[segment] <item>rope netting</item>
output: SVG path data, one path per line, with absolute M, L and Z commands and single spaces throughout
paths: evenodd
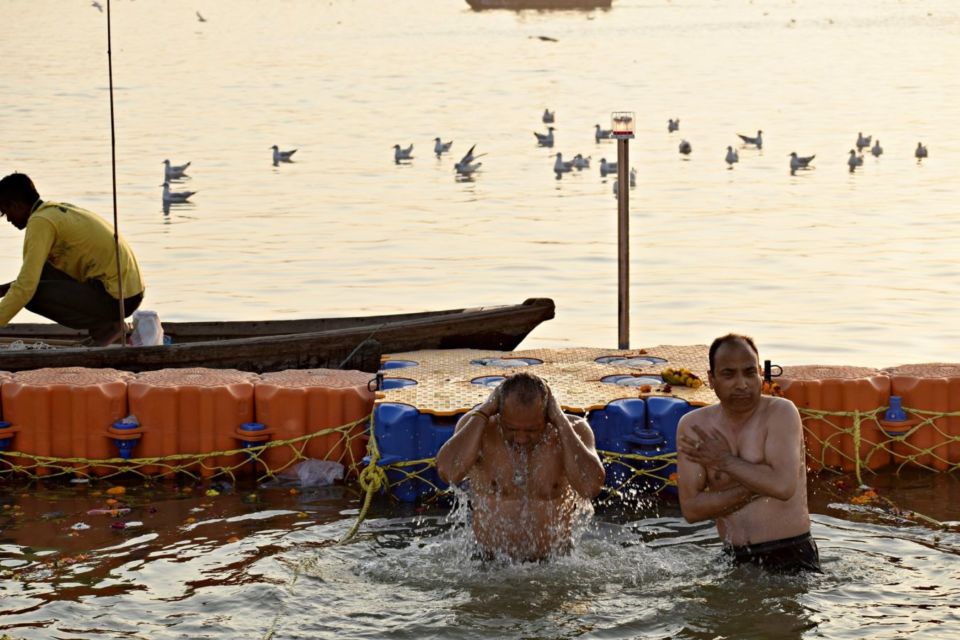
M 369 447 L 367 424 L 372 416 L 368 415 L 340 426 L 325 428 L 296 437 L 262 442 L 249 442 L 239 448 L 198 453 L 184 453 L 150 457 L 94 459 L 79 457 L 60 457 L 27 453 L 20 451 L 0 451 L 0 475 L 12 475 L 48 479 L 60 476 L 95 476 L 105 479 L 130 474 L 144 478 L 160 476 L 181 475 L 196 480 L 222 476 L 234 482 L 240 476 L 256 476 L 257 482 L 272 479 L 301 462 L 311 459 L 331 460 L 344 465 L 346 476 L 357 476 L 362 464 L 362 455 L 356 455 Z M 308 446 L 315 440 L 332 436 L 333 443 L 326 448 L 326 454 L 318 458 Z

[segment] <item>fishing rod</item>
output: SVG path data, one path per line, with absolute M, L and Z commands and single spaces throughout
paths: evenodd
M 110 115 L 112 188 L 113 222 L 116 265 L 118 284 L 118 307 L 121 332 L 121 347 L 125 347 L 127 342 L 123 288 L 123 281 L 121 267 L 118 222 L 116 163 L 116 147 L 112 61 L 111 5 L 111 1 L 107 0 L 107 45 Z

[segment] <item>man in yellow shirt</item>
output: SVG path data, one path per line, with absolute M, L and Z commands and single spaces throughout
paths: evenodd
M 91 344 L 101 346 L 111 344 L 123 335 L 123 325 L 119 319 L 120 281 L 117 276 L 116 248 L 113 229 L 106 221 L 91 212 L 70 204 L 42 201 L 30 177 L 14 172 L 0 180 L 0 212 L 16 229 L 25 230 L 22 267 L 15 281 L 0 286 L 0 326 L 5 326 L 23 307 L 67 327 L 89 330 Z M 119 245 L 125 315 L 129 316 L 138 308 L 143 298 L 144 286 L 136 259 L 125 240 L 121 236 Z

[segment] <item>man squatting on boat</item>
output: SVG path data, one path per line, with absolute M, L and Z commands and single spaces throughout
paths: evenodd
M 26 174 L 13 173 L 0 180 L 0 213 L 17 229 L 25 231 L 23 246 L 23 261 L 16 280 L 0 285 L 0 327 L 5 326 L 23 308 L 73 329 L 88 329 L 91 345 L 106 346 L 122 337 L 124 327 L 119 318 L 120 283 L 117 272 L 116 246 L 112 227 L 97 215 L 74 205 L 42 200 L 30 178 Z M 135 256 L 122 236 L 118 239 L 125 316 L 132 314 L 142 302 L 144 286 Z
M 456 426 L 454 434 L 437 453 L 437 470 L 444 481 L 456 484 L 469 477 L 468 491 L 474 535 L 484 557 L 503 557 L 523 561 L 536 561 L 569 551 L 572 545 L 573 529 L 579 517 L 591 513 L 591 499 L 599 494 L 604 481 L 604 469 L 595 449 L 594 435 L 584 418 L 566 416 L 548 385 L 540 378 L 525 371 L 509 376 L 481 405 L 462 416 Z

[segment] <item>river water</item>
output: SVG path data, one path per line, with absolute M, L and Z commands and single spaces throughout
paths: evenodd
M 960 238 L 957 190 L 960 27 L 960 7 L 948 0 L 890 1 L 615 0 L 609 12 L 473 12 L 460 0 L 280 0 L 117 0 L 112 3 L 119 217 L 148 279 L 147 307 L 169 320 L 283 318 L 394 312 L 516 302 L 535 295 L 555 298 L 558 316 L 532 333 L 523 348 L 616 345 L 616 199 L 596 165 L 616 155 L 615 143 L 594 141 L 593 132 L 616 109 L 636 112 L 638 133 L 629 150 L 639 176 L 630 196 L 632 346 L 705 343 L 729 329 L 756 336 L 764 357 L 785 364 L 889 365 L 957 359 L 960 270 L 951 256 Z M 635 638 L 945 638 L 958 634 L 958 535 L 849 509 L 827 489 L 812 487 L 811 510 L 827 574 L 809 579 L 776 579 L 732 570 L 715 562 L 718 543 L 711 529 L 684 524 L 675 505 L 657 503 L 629 513 L 601 508 L 572 556 L 538 566 L 484 566 L 472 560 L 463 523 L 443 509 L 410 511 L 383 501 L 350 544 L 334 546 L 355 521 L 360 502 L 353 490 L 320 493 L 248 488 L 212 498 L 162 487 L 129 491 L 141 527 L 117 530 L 85 513 L 102 502 L 91 487 L 28 487 L 2 480 L 0 630 L 24 638 L 384 638 Z M 18 170 L 33 175 L 42 195 L 112 214 L 105 15 L 82 0 L 7 0 L 0 8 L 7 29 L 0 41 L 0 173 Z M 901 505 L 943 521 L 960 521 L 955 477 L 870 478 Z M 189 204 L 162 207 L 163 159 L 193 164 L 174 190 L 198 191 Z M 859 131 L 879 139 L 886 152 L 851 175 L 845 161 Z M 0 236 L 0 280 L 16 277 L 22 236 L 6 224 Z M 741 162 L 729 171 L 722 160 L 727 146 L 759 129 L 764 131 L 764 149 L 739 148 Z M 554 178 L 555 152 L 592 156 L 591 169 Z M 472 181 L 457 180 L 452 165 L 474 143 L 484 165 Z M 557 111 L 555 148 L 536 147 L 544 107 Z M 816 155 L 815 169 L 790 176 L 787 154 Z M 273 145 L 298 150 L 292 164 L 271 165 Z M 392 146 L 414 143 L 414 161 L 394 164 Z M 450 157 L 431 153 L 434 136 L 455 140 Z M 931 150 L 923 164 L 912 157 L 919 140 Z M 694 147 L 687 159 L 676 152 L 681 138 Z M 667 119 L 676 117 L 681 131 L 667 133 Z

